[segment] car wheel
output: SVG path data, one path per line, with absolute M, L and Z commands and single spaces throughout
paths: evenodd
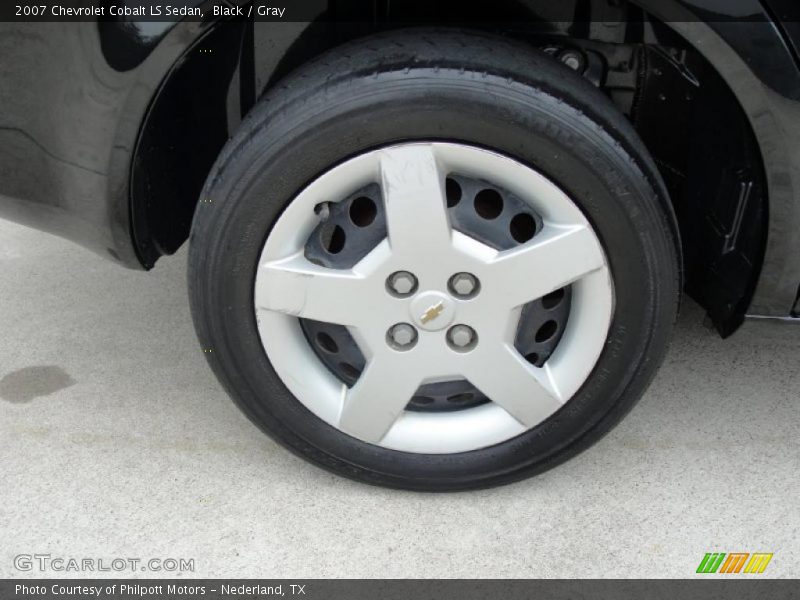
M 677 308 L 680 285 L 677 231 L 662 182 L 638 136 L 608 98 L 576 74 L 526 45 L 476 33 L 419 30 L 378 35 L 334 50 L 298 70 L 261 100 L 226 146 L 208 180 L 194 218 L 189 263 L 190 296 L 199 339 L 217 376 L 247 415 L 266 432 L 304 458 L 343 475 L 371 483 L 419 490 L 455 490 L 502 484 L 535 474 L 572 456 L 608 431 L 642 394 L 664 354 Z

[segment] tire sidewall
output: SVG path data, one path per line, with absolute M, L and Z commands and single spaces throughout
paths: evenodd
M 518 479 L 558 463 L 592 442 L 629 410 L 660 361 L 676 307 L 677 266 L 666 220 L 650 180 L 617 140 L 579 108 L 539 89 L 484 74 L 480 82 L 454 71 L 417 73 L 413 79 L 392 73 L 377 83 L 363 76 L 332 87 L 302 103 L 267 102 L 249 118 L 247 130 L 233 138 L 202 195 L 211 201 L 199 205 L 192 242 L 193 297 L 203 293 L 203 302 L 194 301 L 194 315 L 203 346 L 215 349 L 210 360 L 221 381 L 251 419 L 290 448 L 320 465 L 363 481 L 414 489 L 455 489 L 480 487 Z M 442 141 L 468 144 L 501 153 L 535 169 L 559 185 L 584 212 L 604 246 L 614 282 L 615 310 L 605 349 L 583 387 L 561 410 L 540 425 L 512 440 L 484 449 L 450 455 L 425 455 L 399 452 L 364 443 L 341 432 L 319 419 L 292 396 L 272 367 L 258 335 L 253 298 L 256 268 L 266 237 L 288 203 L 317 176 L 351 157 L 385 146 L 412 141 Z

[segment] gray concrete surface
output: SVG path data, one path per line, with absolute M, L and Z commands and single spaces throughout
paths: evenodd
M 691 577 L 705 551 L 775 552 L 765 575 L 800 577 L 799 510 L 800 330 L 782 328 L 756 340 L 745 333 L 725 342 L 703 327 L 699 308 L 687 302 L 668 359 L 653 386 L 632 414 L 598 445 L 567 464 L 532 480 L 496 490 L 446 495 L 430 495 L 383 490 L 340 479 L 302 462 L 266 438 L 236 410 L 214 379 L 195 340 L 186 299 L 183 253 L 164 261 L 150 274 L 123 270 L 65 241 L 0 221 L 0 576 L 22 576 L 12 563 L 16 554 L 46 553 L 63 557 L 195 558 L 195 577 Z

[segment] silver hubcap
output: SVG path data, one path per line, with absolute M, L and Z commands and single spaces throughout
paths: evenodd
M 568 402 L 590 374 L 603 349 L 613 310 L 613 289 L 603 249 L 582 212 L 557 186 L 535 171 L 507 157 L 465 145 L 438 143 L 409 143 L 367 153 L 335 167 L 304 189 L 278 219 L 263 249 L 255 284 L 255 306 L 261 339 L 270 362 L 291 392 L 312 412 L 336 428 L 363 441 L 403 451 L 429 453 L 465 452 L 508 440 L 541 423 Z M 538 235 L 512 249 L 499 251 L 452 228 L 448 217 L 445 180 L 453 172 L 501 186 L 535 208 L 544 223 Z M 343 198 L 372 183 L 381 187 L 388 235 L 350 269 L 330 269 L 311 262 L 304 254 L 304 244 L 321 219 L 317 205 Z M 567 286 L 572 290 L 569 318 L 555 351 L 540 368 L 529 363 L 513 346 L 523 305 Z M 299 318 L 346 326 L 367 361 L 353 386 L 346 385 L 321 363 L 300 327 Z M 446 414 L 406 411 L 409 401 L 422 384 L 466 379 L 492 402 Z

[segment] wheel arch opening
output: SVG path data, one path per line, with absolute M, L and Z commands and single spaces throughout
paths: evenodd
M 460 4 L 458 14 L 440 5 L 414 0 L 397 3 L 351 0 L 333 3 L 311 23 L 226 23 L 189 51 L 167 77 L 144 122 L 132 170 L 131 212 L 135 240 L 143 263 L 150 267 L 159 256 L 172 253 L 188 238 L 191 219 L 203 184 L 218 153 L 241 119 L 260 97 L 286 75 L 330 49 L 359 37 L 393 28 L 458 25 L 513 37 L 539 48 L 598 85 L 629 118 L 653 156 L 669 191 L 682 241 L 686 291 L 703 306 L 722 335 L 730 335 L 742 321 L 758 281 L 766 244 L 768 220 L 768 187 L 759 144 L 740 102 L 721 76 L 695 47 L 669 27 L 631 2 L 604 0 L 568 0 L 560 4 L 530 0 L 498 0 L 492 7 L 492 22 L 480 18 L 479 5 Z

